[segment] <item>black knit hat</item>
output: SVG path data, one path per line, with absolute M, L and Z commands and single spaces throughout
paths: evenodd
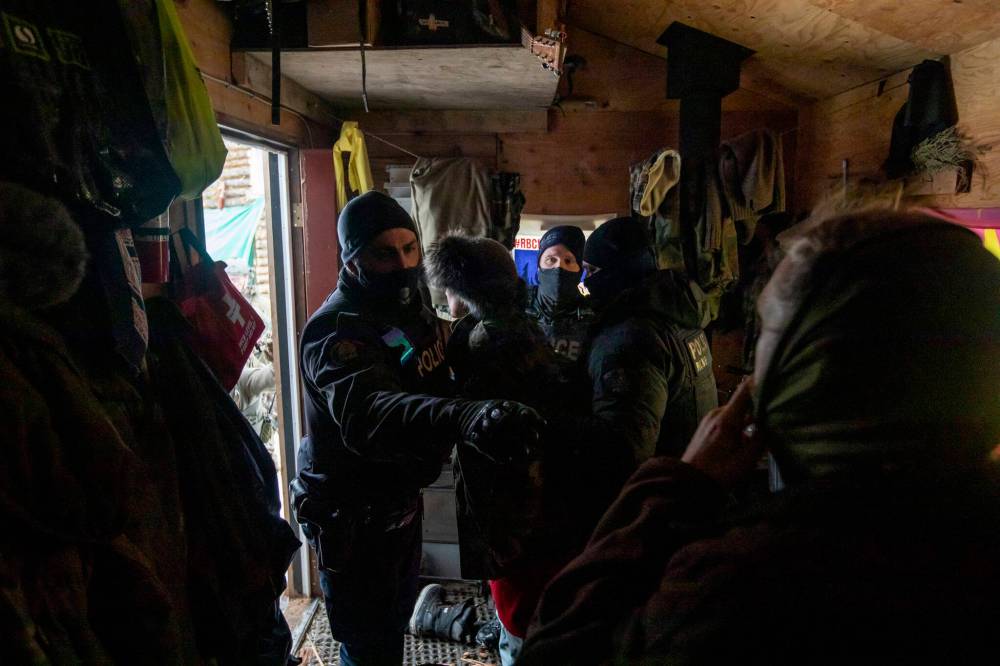
M 485 238 L 460 235 L 449 235 L 434 243 L 428 250 L 425 267 L 430 284 L 437 288 L 450 290 L 461 298 L 474 313 L 488 313 L 511 305 L 518 297 L 519 279 L 514 262 L 509 251 L 499 242 Z
M 648 234 L 644 225 L 637 221 L 627 217 L 618 217 L 603 223 L 591 234 L 586 243 L 583 256 L 585 262 L 601 269 L 612 268 L 625 263 L 630 263 L 645 253 L 652 253 L 652 248 Z
M 386 230 L 397 228 L 407 229 L 417 234 L 417 229 L 411 217 L 394 199 L 383 193 L 374 190 L 365 193 L 350 201 L 340 213 L 337 230 L 342 252 L 341 260 L 345 263 L 352 260 L 373 239 Z
M 574 256 L 578 263 L 582 262 L 585 243 L 585 237 L 583 231 L 578 227 L 567 225 L 561 225 L 548 230 L 541 238 L 539 246 L 539 262 L 541 259 L 541 255 L 550 247 L 561 244 L 565 246 Z

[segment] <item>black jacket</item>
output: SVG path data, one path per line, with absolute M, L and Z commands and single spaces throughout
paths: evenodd
M 538 295 L 538 286 L 533 286 L 529 292 L 529 301 L 525 312 L 536 321 L 552 348 L 559 354 L 571 360 L 577 360 L 585 349 L 588 332 L 593 323 L 595 315 L 586 298 L 581 296 L 570 306 L 557 309 L 551 307 Z
M 659 271 L 620 295 L 600 313 L 593 329 L 587 359 L 588 373 L 593 383 L 593 414 L 602 424 L 613 425 L 631 445 L 633 461 L 636 465 L 654 454 L 681 455 L 704 413 L 717 406 L 717 396 L 708 341 L 702 328 L 703 310 L 684 278 L 673 271 Z
M 557 441 L 543 441 L 531 451 L 528 460 L 502 465 L 494 464 L 470 447 L 458 446 L 455 459 L 456 485 L 463 577 L 494 579 L 524 569 L 583 542 L 566 531 L 567 491 L 559 479 L 559 468 L 565 464 L 564 449 Z M 523 402 L 546 416 L 586 407 L 586 399 L 574 392 L 584 387 L 569 384 L 565 371 L 569 364 L 552 352 L 537 325 L 521 312 L 511 312 L 504 316 L 479 321 L 470 316 L 457 322 L 447 347 L 447 359 L 453 370 L 460 397 L 478 400 L 504 398 Z M 523 446 L 523 442 L 511 442 L 511 446 Z
M 298 453 L 299 482 L 313 499 L 342 505 L 403 501 L 414 498 L 420 489 L 434 481 L 455 441 L 456 401 L 441 398 L 450 392 L 448 371 L 444 358 L 447 329 L 419 298 L 408 306 L 379 307 L 366 298 L 353 275 L 343 270 L 339 286 L 310 319 L 303 332 L 300 351 L 307 433 Z
M 585 419 L 555 422 L 552 427 L 559 432 L 570 433 L 580 450 L 573 458 L 588 463 L 578 470 L 582 482 L 592 487 L 590 512 L 597 518 L 609 504 L 635 467 L 654 454 L 681 455 L 702 417 L 718 404 L 710 350 L 703 328 L 704 308 L 680 273 L 660 270 L 618 296 L 597 314 L 585 358 L 592 391 L 591 414 Z

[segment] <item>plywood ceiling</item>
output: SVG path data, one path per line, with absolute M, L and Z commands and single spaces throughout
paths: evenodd
M 758 51 L 743 68 L 743 87 L 766 94 L 770 89 L 799 101 L 824 98 L 913 66 L 925 59 L 953 53 L 1000 36 L 1000 2 L 994 0 L 718 0 L 568 0 L 568 23 L 662 57 L 666 56 L 666 49 L 655 42 L 669 24 L 676 20 Z
M 551 105 L 558 82 L 556 77 L 542 68 L 539 60 L 519 45 L 445 48 L 366 49 L 368 101 L 371 109 L 518 109 L 545 108 Z M 312 49 L 307 51 L 283 51 L 281 55 L 282 73 L 340 108 L 361 107 L 361 60 L 357 50 L 328 50 Z M 250 51 L 251 55 L 270 65 L 271 60 L 269 51 Z

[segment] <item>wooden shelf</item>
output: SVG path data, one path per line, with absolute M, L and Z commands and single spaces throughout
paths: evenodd
M 550 107 L 556 92 L 558 77 L 542 67 L 540 61 L 519 44 L 419 47 L 379 47 L 366 49 L 368 99 L 371 110 L 408 109 L 529 109 Z M 281 73 L 340 108 L 361 108 L 361 59 L 358 47 L 326 47 L 281 51 Z M 253 50 L 246 53 L 268 65 L 272 62 L 270 52 Z

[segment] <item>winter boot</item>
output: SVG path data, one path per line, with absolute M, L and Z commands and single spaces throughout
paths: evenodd
M 480 647 L 489 650 L 494 651 L 498 649 L 501 630 L 501 624 L 498 617 L 494 617 L 476 626 L 478 630 L 475 636 L 475 644 Z
M 438 584 L 432 584 L 423 588 L 416 602 L 409 624 L 409 632 L 415 636 L 428 636 L 458 642 L 469 643 L 475 630 L 476 616 L 474 600 L 470 598 L 456 604 L 449 604 L 444 601 L 444 588 Z

